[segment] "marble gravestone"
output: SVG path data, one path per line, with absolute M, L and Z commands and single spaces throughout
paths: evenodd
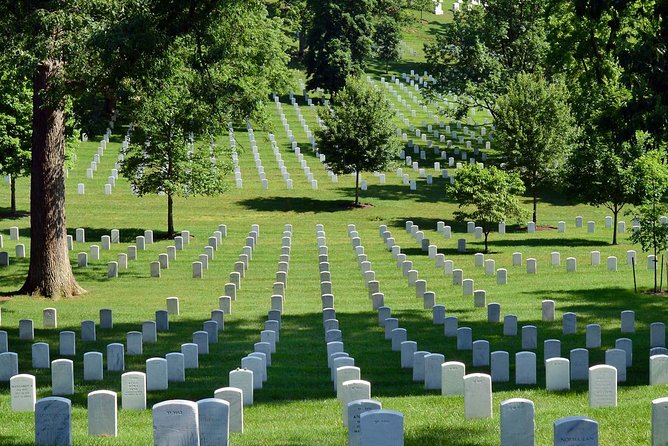
M 243 433 L 243 399 L 242 390 L 234 387 L 226 387 L 215 390 L 214 397 L 229 402 L 229 428 L 230 432 Z
M 373 410 L 361 413 L 360 418 L 360 426 L 361 446 L 367 446 L 381 445 L 386 446 L 404 446 L 404 417 L 402 413 L 383 409 L 378 410 Z
M 513 398 L 501 402 L 500 407 L 501 446 L 535 446 L 535 408 L 534 404 L 531 400 L 520 398 Z
M 154 445 L 199 446 L 199 413 L 197 403 L 191 401 L 181 400 L 167 400 L 154 405 L 152 409 L 153 421 Z
M 348 446 L 361 446 L 361 441 L 360 418 L 361 414 L 373 410 L 378 410 L 382 409 L 382 405 L 380 402 L 370 399 L 360 399 L 348 403 L 348 437 L 349 439 Z
M 199 431 L 199 446 L 227 446 L 229 443 L 229 417 L 230 405 L 227 401 L 217 398 L 209 398 L 197 401 L 198 409 Z
M 88 394 L 87 400 L 88 418 L 88 435 L 92 436 L 117 437 L 117 396 L 116 392 L 104 390 L 98 390 Z
M 35 446 L 72 446 L 72 432 L 71 401 L 67 399 L 59 397 L 49 397 L 38 400 L 35 406 Z
M 559 419 L 554 422 L 554 433 L 553 446 L 598 446 L 598 422 L 584 417 L 574 416 Z

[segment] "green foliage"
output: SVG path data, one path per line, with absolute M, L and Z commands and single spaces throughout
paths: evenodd
M 641 205 L 631 214 L 640 226 L 630 237 L 631 243 L 640 244 L 644 252 L 652 252 L 655 257 L 655 262 L 660 261 L 660 255 L 668 250 L 668 224 L 660 223 L 660 218 L 668 213 L 668 206 L 664 201 L 668 187 L 668 167 L 664 162 L 662 154 L 658 151 L 651 151 L 639 158 L 635 168 L 635 175 L 642 180 L 641 194 L 642 198 Z M 655 263 L 654 274 L 654 291 L 657 291 L 657 268 Z
M 415 9 L 420 11 L 420 19 L 423 19 L 423 13 L 424 11 L 434 7 L 434 0 L 410 0 L 410 6 Z
M 548 58 L 551 71 L 563 73 L 570 81 L 575 113 L 582 124 L 592 120 L 596 133 L 609 132 L 617 143 L 633 140 L 636 130 L 642 130 L 652 134 L 656 141 L 665 141 L 668 134 L 668 124 L 665 118 L 668 107 L 668 87 L 665 76 L 666 60 L 665 56 L 668 27 L 664 18 L 666 13 L 665 1 L 650 1 L 632 0 L 620 2 L 554 0 L 550 6 L 550 19 L 548 23 L 548 38 L 552 43 Z
M 512 221 L 521 222 L 527 218 L 528 212 L 521 205 L 517 196 L 523 194 L 525 190 L 524 184 L 517 173 L 509 172 L 493 167 L 484 168 L 476 164 L 466 164 L 457 170 L 456 181 L 452 184 L 446 184 L 446 195 L 458 202 L 460 210 L 453 212 L 457 221 L 475 221 L 477 225 L 481 226 L 485 235 L 485 252 L 488 251 L 487 238 L 494 224 L 501 222 Z
M 648 148 L 642 136 L 631 142 L 616 144 L 603 135 L 588 135 L 569 156 L 566 168 L 566 182 L 569 193 L 588 204 L 595 206 L 604 206 L 613 213 L 613 233 L 612 244 L 617 244 L 617 222 L 619 213 L 628 204 L 639 204 L 641 200 L 641 190 L 644 179 L 638 176 L 640 172 L 637 167 L 638 159 Z
M 351 76 L 360 75 L 363 70 L 365 61 L 371 54 L 371 38 L 373 29 L 372 25 L 374 0 L 307 0 L 307 4 L 313 15 L 313 21 L 307 36 L 307 51 L 305 59 L 306 70 L 308 78 L 307 85 L 309 89 L 321 88 L 332 93 L 336 93 L 344 87 L 347 78 Z
M 325 156 L 327 165 L 335 174 L 346 174 L 357 172 L 357 180 L 361 172 L 383 171 L 397 155 L 400 146 L 395 135 L 394 114 L 384 94 L 375 87 L 358 78 L 351 78 L 337 97 L 337 101 L 332 110 L 324 110 L 321 116 L 323 121 L 324 127 L 316 132 L 319 152 Z M 358 181 L 356 181 L 356 189 L 355 204 L 359 201 Z
M 494 112 L 494 105 L 496 98 L 505 93 L 510 82 L 518 73 L 541 71 L 549 45 L 546 40 L 544 15 L 545 3 L 539 0 L 518 1 L 508 0 L 489 0 L 482 6 L 456 13 L 453 22 L 445 26 L 433 44 L 425 44 L 425 50 L 429 73 L 433 74 L 439 82 L 434 88 L 444 93 L 453 93 L 471 98 L 477 106 L 483 107 Z M 466 101 L 461 103 L 459 113 L 463 114 L 470 104 Z
M 32 98 L 29 82 L 13 71 L 0 72 L 0 174 L 15 177 L 29 175 L 30 165 Z
M 374 37 L 377 55 L 379 59 L 385 63 L 385 69 L 387 73 L 389 62 L 398 60 L 399 56 L 399 52 L 398 47 L 401 40 L 401 30 L 399 25 L 396 20 L 388 16 L 389 17 L 383 17 L 376 23 Z
M 551 179 L 561 170 L 577 136 L 577 130 L 567 102 L 567 92 L 564 83 L 550 83 L 539 75 L 518 74 L 510 83 L 506 94 L 498 98 L 495 108 L 497 130 L 496 137 L 505 163 L 508 168 L 519 173 L 534 199 L 534 211 L 533 220 L 536 221 L 537 187 Z

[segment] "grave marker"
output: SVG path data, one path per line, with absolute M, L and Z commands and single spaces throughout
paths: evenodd
M 104 390 L 97 390 L 99 391 L 90 392 L 87 397 L 88 427 L 88 435 L 92 436 L 113 437 L 117 437 L 117 396 L 116 392 Z
M 67 399 L 58 397 L 47 397 L 37 401 L 35 407 L 35 446 L 72 446 L 72 440 L 71 401 Z
M 198 406 L 196 402 L 181 400 L 167 400 L 154 405 L 152 409 L 153 421 L 154 445 L 200 446 L 199 435 L 199 421 Z

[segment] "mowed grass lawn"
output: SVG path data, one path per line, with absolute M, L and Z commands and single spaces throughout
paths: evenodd
M 55 301 L 17 295 L 1 302 L 2 329 L 8 331 L 10 350 L 19 353 L 19 371 L 37 375 L 38 398 L 50 396 L 50 371 L 31 368 L 31 342 L 18 340 L 19 319 L 35 320 L 35 342 L 49 342 L 52 360 L 58 358 L 58 331 L 74 330 L 78 336 L 75 361 L 74 444 L 152 444 L 152 413 L 119 410 L 119 437 L 114 439 L 87 437 L 86 394 L 92 390 L 111 389 L 120 393 L 120 373 L 105 373 L 104 382 L 83 382 L 83 354 L 88 351 L 106 352 L 106 344 L 125 341 L 126 332 L 141 329 L 141 322 L 154 319 L 155 311 L 166 308 L 166 297 L 180 297 L 181 314 L 171 318 L 169 333 L 159 333 L 158 344 L 145 344 L 142 356 L 126 356 L 126 371 L 145 371 L 145 360 L 178 350 L 210 318 L 253 224 L 260 224 L 259 242 L 220 339 L 201 360 L 198 370 L 188 370 L 186 383 L 170 383 L 169 391 L 148 393 L 148 406 L 167 399 L 199 399 L 212 396 L 215 389 L 228 385 L 228 375 L 259 340 L 270 304 L 285 223 L 293 226 L 292 250 L 280 340 L 264 388 L 255 392 L 255 404 L 245 410 L 245 433 L 232 435 L 232 445 L 344 445 L 348 437 L 341 421 L 341 408 L 329 379 L 322 321 L 315 225 L 325 225 L 336 309 L 346 349 L 372 387 L 371 396 L 381 401 L 384 407 L 404 413 L 406 445 L 494 445 L 499 443 L 499 402 L 516 396 L 535 401 L 537 445 L 552 444 L 552 422 L 563 416 L 586 415 L 600 422 L 601 445 L 650 444 L 650 400 L 668 395 L 668 387 L 648 387 L 649 323 L 668 319 L 665 298 L 634 294 L 631 266 L 626 264 L 628 233 L 620 235 L 620 245 L 610 246 L 611 230 L 604 228 L 605 209 L 571 205 L 557 193 L 546 194 L 539 207 L 539 232 L 527 235 L 523 226 L 510 226 L 507 235 L 490 235 L 491 258 L 509 271 L 508 285 L 500 286 L 480 268 L 474 267 L 473 254 L 482 250 L 482 244 L 451 218 L 456 205 L 445 199 L 443 178 L 428 186 L 423 178 L 413 192 L 392 172 L 387 172 L 387 184 L 381 186 L 374 175 L 365 174 L 370 189 L 362 193 L 362 201 L 371 205 L 361 209 L 349 208 L 355 179 L 345 175 L 334 185 L 312 152 L 291 105 L 282 106 L 319 187 L 312 191 L 287 140 L 274 105 L 269 104 L 273 128 L 295 189 L 287 191 L 264 130 L 254 129 L 259 151 L 269 182 L 269 190 L 262 190 L 244 124 L 236 127 L 244 189 L 233 188 L 219 197 L 176 199 L 176 228 L 191 231 L 191 241 L 159 279 L 150 277 L 149 264 L 173 242 L 159 239 L 166 226 L 166 197 L 136 198 L 124 178 L 118 181 L 112 195 L 104 196 L 104 187 L 119 151 L 123 130 L 119 128 L 101 161 L 93 180 L 86 180 L 85 170 L 97 149 L 97 142 L 80 143 L 77 162 L 67 181 L 67 233 L 86 228 L 86 244 L 76 243 L 70 257 L 76 277 L 88 293 L 80 297 Z M 507 350 L 511 356 L 511 383 L 514 376 L 514 353 L 521 350 L 521 338 L 502 336 L 502 324 L 486 323 L 486 309 L 476 308 L 404 230 L 406 220 L 413 220 L 432 242 L 487 294 L 487 302 L 501 303 L 501 314 L 517 314 L 520 325 L 533 324 L 539 328 L 538 368 L 539 386 L 494 385 L 494 418 L 486 420 L 465 421 L 462 397 L 444 397 L 413 382 L 410 370 L 400 368 L 399 352 L 392 352 L 377 321 L 347 233 L 347 225 L 355 224 L 388 306 L 420 350 L 443 353 L 447 359 L 465 362 L 468 370 L 489 373 L 489 369 L 471 367 L 471 352 L 457 351 L 455 339 L 443 337 L 443 327 L 432 325 L 431 311 L 424 309 L 379 237 L 379 225 L 386 225 L 449 315 L 458 316 L 460 326 L 472 327 L 474 339 L 488 339 L 492 350 Z M 571 392 L 545 392 L 542 340 L 562 339 L 562 355 L 585 344 L 585 324 L 602 324 L 603 348 L 590 350 L 590 365 L 604 363 L 604 354 L 620 336 L 620 312 L 629 309 L 636 311 L 636 333 L 632 335 L 634 357 L 627 384 L 620 385 L 618 408 L 589 409 L 586 383 L 574 383 Z M 28 260 L 14 258 L 16 241 L 9 240 L 9 227 L 18 226 L 29 253 L 29 219 L 1 217 L 0 226 L 5 249 L 11 253 L 11 266 L 0 269 L 0 294 L 18 290 L 27 272 Z M 11 412 L 8 383 L 0 383 L 0 444 L 31 445 L 34 439 L 33 414 Z M 106 279 L 107 263 L 115 259 L 146 229 L 153 229 L 157 239 L 115 279 Z M 220 223 L 226 224 L 229 232 L 202 279 L 191 279 L 191 267 Z M 121 241 L 86 268 L 76 268 L 76 256 L 113 229 L 120 229 Z M 97 331 L 97 342 L 82 343 L 79 336 L 81 320 L 98 320 L 99 308 L 113 308 L 114 329 Z M 513 251 L 538 260 L 538 274 L 528 275 L 524 267 L 512 267 Z M 561 315 L 570 311 L 578 313 L 578 330 L 576 335 L 561 336 Z M 652 284 L 644 253 L 638 253 L 638 282 L 642 289 Z M 556 300 L 557 321 L 541 322 L 541 300 Z M 42 309 L 58 308 L 58 329 L 42 329 Z M 28 210 L 28 179 L 18 181 L 19 209 Z M 574 226 L 577 214 L 597 223 L 594 235 Z M 453 237 L 447 240 L 435 231 L 439 219 L 453 225 Z M 619 272 L 608 272 L 605 263 L 608 255 L 619 257 Z M 302 103 L 301 109 L 311 129 L 316 129 L 315 114 Z M 577 257 L 578 272 L 566 273 L 566 257 Z M 602 265 L 590 266 L 590 251 L 601 251 Z M 561 267 L 550 267 L 550 252 L 561 252 Z M 456 253 L 457 238 L 468 240 L 468 253 Z M 9 186 L 1 184 L 0 204 L 9 203 Z M 559 234 L 555 228 L 559 220 L 567 221 L 567 231 Z M 85 183 L 86 195 L 77 195 L 77 183 Z M 218 142 L 227 145 L 226 134 Z M 427 168 L 433 160 L 420 162 Z

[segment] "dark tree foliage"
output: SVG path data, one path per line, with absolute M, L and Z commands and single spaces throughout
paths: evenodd
M 321 88 L 334 94 L 343 88 L 348 77 L 360 74 L 364 67 L 365 61 L 371 54 L 371 48 L 373 31 L 372 27 L 374 0 L 307 0 L 307 4 L 312 14 L 313 20 L 307 35 L 307 50 L 305 58 L 305 62 L 308 79 L 306 84 L 309 89 Z

